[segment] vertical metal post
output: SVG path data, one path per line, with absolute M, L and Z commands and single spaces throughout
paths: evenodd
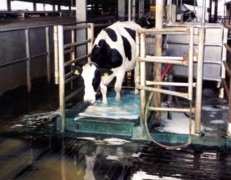
M 228 113 L 227 128 L 227 136 L 231 137 L 231 109 L 229 109 Z M 228 97 L 229 99 L 228 98 L 229 102 L 229 108 L 231 105 L 231 77 L 229 77 L 229 93 Z
M 170 16 L 168 17 L 170 17 L 169 21 L 172 22 L 172 18 L 173 20 L 172 15 L 172 0 L 169 0 L 169 9 L 170 7 L 169 12 Z
M 188 92 L 188 99 L 191 100 L 193 99 L 193 59 L 194 43 L 194 36 L 193 38 L 194 32 L 194 28 L 192 27 L 190 28 L 189 41 L 189 59 L 188 74 L 189 83 Z
M 50 65 L 51 67 L 50 63 L 51 65 L 50 60 L 51 62 L 50 57 L 50 36 L 49 31 L 50 33 L 49 29 L 50 31 L 50 27 L 46 27 L 45 29 L 46 33 L 45 32 L 46 36 L 46 48 L 47 54 L 46 58 L 47 62 L 47 79 L 48 83 L 50 83 L 51 77 L 51 69 Z
M 76 31 L 75 30 L 71 30 L 71 43 L 73 44 L 76 40 Z M 74 60 L 76 56 L 76 47 L 72 47 L 71 50 L 72 48 L 72 52 L 70 54 L 71 60 Z M 73 88 L 73 81 L 71 81 L 70 86 L 72 90 Z M 72 63 L 72 65 L 75 65 L 75 63 Z
M 163 0 L 156 0 L 156 28 L 162 29 L 163 19 L 163 10 L 164 4 Z M 160 34 L 156 34 L 155 39 L 155 56 L 162 56 L 162 35 Z M 154 72 L 155 81 L 161 81 L 161 67 L 162 67 L 161 63 L 155 63 Z M 154 97 L 154 106 L 156 107 L 160 107 L 161 105 L 161 93 L 157 92 L 155 92 Z M 157 120 L 156 124 L 160 124 L 161 118 L 161 112 L 159 111 L 157 111 L 155 116 L 155 120 Z M 159 85 L 155 87 L 160 89 L 160 87 Z
M 60 25 L 58 27 L 58 43 L 59 61 L 59 95 L 59 108 L 61 123 L 61 130 L 59 131 L 64 132 L 65 130 L 65 82 L 64 59 L 64 36 L 63 27 L 64 26 Z
M 145 90 L 141 89 L 143 90 L 140 90 L 140 98 L 141 114 L 141 120 L 144 120 L 144 113 L 145 115 L 144 109 L 145 111 L 146 97 Z M 145 86 L 146 73 L 145 62 L 140 62 L 140 73 L 139 71 L 140 79 L 140 84 L 141 86 Z M 145 58 L 145 53 L 146 55 L 145 49 L 145 45 L 146 37 L 145 33 L 141 33 L 140 36 L 140 56 L 141 58 Z
M 92 23 L 88 23 L 90 24 L 86 24 L 88 25 L 87 32 L 87 39 L 91 41 L 88 42 L 87 50 L 87 54 L 90 54 L 93 47 L 94 35 L 94 24 Z M 89 63 L 91 60 L 89 56 L 88 61 Z
M 55 84 L 59 84 L 59 65 L 58 63 L 59 61 L 58 56 L 59 58 L 58 54 L 59 56 L 58 47 L 58 28 L 59 27 L 55 26 L 53 28 L 54 33 L 53 31 L 54 46 L 54 78 Z
M 7 11 L 11 11 L 11 0 L 7 0 Z
M 205 31 L 204 27 L 201 27 L 199 30 L 199 36 L 198 53 L 197 71 L 197 75 L 196 92 L 196 99 L 195 116 L 195 133 L 199 134 L 201 130 L 201 114 L 202 98 L 201 94 L 202 90 L 203 74 L 203 69 L 204 51 L 204 43 Z
M 143 0 L 139 0 L 139 18 L 141 18 L 144 14 L 144 1 Z
M 133 0 L 132 3 L 132 20 L 134 21 L 135 20 L 136 10 L 136 0 Z
M 30 39 L 29 30 L 31 29 L 25 29 L 25 37 L 26 49 L 27 63 L 26 62 L 27 69 L 26 67 L 27 71 L 27 89 L 29 93 L 31 90 L 31 61 L 30 46 Z
M 128 21 L 131 21 L 131 0 L 128 0 Z

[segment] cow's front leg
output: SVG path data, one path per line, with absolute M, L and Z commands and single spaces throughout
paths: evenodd
M 100 85 L 102 96 L 102 100 L 104 104 L 107 104 L 107 95 L 106 97 L 107 91 L 107 86 L 106 86 L 101 83 Z
M 115 88 L 116 94 L 115 100 L 116 99 L 118 102 L 120 99 L 120 93 L 122 85 L 122 84 L 124 77 L 125 73 L 120 73 L 116 78 Z

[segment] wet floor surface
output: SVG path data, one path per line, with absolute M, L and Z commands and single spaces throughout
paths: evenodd
M 55 179 L 98 180 L 122 180 L 132 179 L 136 180 L 147 179 L 230 179 L 231 175 L 231 154 L 227 149 L 200 148 L 196 148 L 192 146 L 178 151 L 172 150 L 165 150 L 149 142 L 134 142 L 117 139 L 113 137 L 99 140 L 92 138 L 85 139 L 76 137 L 71 139 L 55 133 L 58 104 L 58 87 L 54 86 L 47 86 L 43 81 L 34 85 L 30 97 L 26 92 L 26 88 L 24 87 L 6 93 L 0 99 L 1 103 L 0 122 L 1 127 L 0 146 L 0 179 L 20 179 L 25 180 L 36 179 L 51 180 Z M 223 122 L 227 115 L 227 103 L 225 100 L 217 99 L 213 89 L 205 88 L 204 92 L 206 96 L 203 97 L 209 99 L 211 103 L 205 99 L 206 108 L 202 109 L 203 113 L 202 123 L 208 124 L 206 131 L 207 134 L 217 134 L 222 133 L 225 126 Z M 207 117 L 210 117 L 210 122 L 206 121 Z M 215 127 L 220 131 L 213 131 Z

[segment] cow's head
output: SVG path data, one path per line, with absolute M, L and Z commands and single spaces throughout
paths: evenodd
M 73 65 L 72 69 L 75 75 L 80 76 L 83 78 L 84 84 L 84 99 L 83 97 L 84 102 L 92 104 L 96 101 L 96 93 L 100 86 L 100 84 L 102 76 L 107 76 L 113 73 L 111 72 L 113 71 L 106 69 L 102 68 L 98 68 L 96 64 L 94 63 L 88 63 L 82 67 L 74 66 Z

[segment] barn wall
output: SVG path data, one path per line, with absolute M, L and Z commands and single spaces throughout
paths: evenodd
M 46 60 L 46 55 L 36 56 L 46 52 L 46 48 L 45 27 L 37 28 L 32 27 L 39 26 L 50 26 L 49 32 L 50 38 L 49 37 L 50 42 L 51 60 L 51 73 L 53 73 L 54 65 L 54 61 L 53 54 L 54 50 L 53 43 L 53 24 L 75 23 L 75 18 L 57 18 L 48 18 L 40 20 L 36 19 L 30 20 L 14 20 L 1 23 L 0 30 L 0 85 L 0 95 L 9 90 L 13 89 L 19 86 L 27 84 L 26 61 L 27 54 L 26 51 L 26 43 L 25 28 L 30 28 L 29 33 L 30 52 L 31 60 L 31 78 L 32 80 L 39 77 L 46 76 L 47 69 Z

